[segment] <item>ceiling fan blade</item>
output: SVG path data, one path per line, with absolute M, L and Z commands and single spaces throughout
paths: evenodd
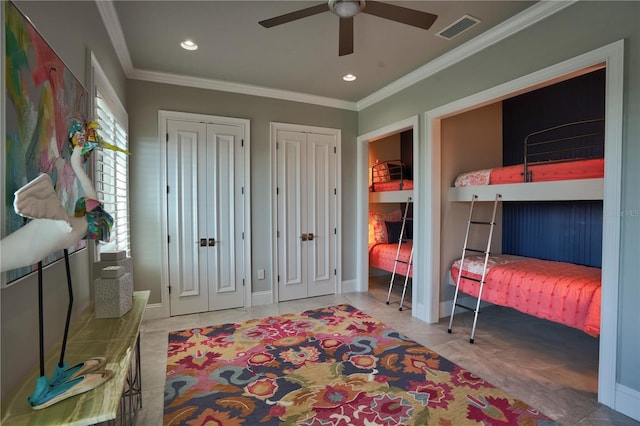
M 433 24 L 437 18 L 437 15 L 386 3 L 371 0 L 367 0 L 362 12 L 401 23 L 428 30 Z
M 353 53 L 354 49 L 354 40 L 353 31 L 354 23 L 353 17 L 348 18 L 339 18 L 339 56 L 343 56 L 348 55 Z
M 303 18 L 324 12 L 329 10 L 328 3 L 325 2 L 321 4 L 289 13 L 272 18 L 264 20 L 259 22 L 259 24 L 266 28 L 269 28 Z

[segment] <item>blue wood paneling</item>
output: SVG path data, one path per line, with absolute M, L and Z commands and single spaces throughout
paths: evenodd
M 503 203 L 503 215 L 502 252 L 506 253 L 600 267 L 602 255 L 602 201 L 588 201 L 568 202 Z M 503 101 L 503 165 L 519 164 L 523 162 L 523 140 L 529 133 L 566 122 L 604 117 L 606 69 L 587 74 Z
M 524 140 L 528 134 L 554 126 L 573 121 L 604 118 L 605 108 L 605 86 L 606 70 L 602 69 L 559 83 L 508 99 L 503 102 L 503 166 L 523 163 L 524 150 L 523 146 Z M 602 123 L 588 128 L 603 129 Z M 544 160 L 544 156 L 537 159 Z
M 602 249 L 602 222 L 603 210 L 601 201 L 581 201 L 577 202 L 511 202 L 503 204 L 502 224 L 503 228 L 502 252 L 548 260 L 564 261 L 588 266 L 601 267 Z

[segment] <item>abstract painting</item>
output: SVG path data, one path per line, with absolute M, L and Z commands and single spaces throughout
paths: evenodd
M 11 2 L 3 2 L 5 21 L 5 60 L 6 88 L 5 113 L 6 131 L 4 149 L 5 163 L 3 169 L 5 185 L 3 205 L 4 220 L 3 237 L 24 226 L 24 219 L 13 211 L 13 197 L 15 191 L 42 173 L 50 174 L 59 198 L 69 214 L 73 215 L 75 201 L 83 194 L 70 165 L 71 147 L 68 141 L 68 133 L 73 119 L 85 120 L 88 112 L 89 100 L 88 92 L 39 33 L 28 18 Z M 11 283 L 36 269 L 36 265 L 9 271 L 3 276 L 3 284 Z M 50 264 L 63 256 L 62 251 L 42 260 L 44 265 Z M 83 239 L 77 246 L 68 248 L 70 253 L 87 246 Z

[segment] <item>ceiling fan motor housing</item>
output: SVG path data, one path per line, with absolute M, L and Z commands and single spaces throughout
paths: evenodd
M 342 18 L 349 18 L 354 16 L 364 9 L 365 5 L 365 0 L 329 0 L 328 2 L 329 8 L 333 13 Z

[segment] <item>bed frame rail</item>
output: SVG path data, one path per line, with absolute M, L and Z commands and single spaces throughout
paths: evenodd
M 524 182 L 532 182 L 532 174 L 528 167 L 534 165 L 573 161 L 581 159 L 604 158 L 604 118 L 575 121 L 554 126 L 531 133 L 524 138 Z
M 400 189 L 403 190 L 403 183 L 405 179 L 411 179 L 407 175 L 407 169 L 405 164 L 400 160 L 388 160 L 390 161 L 376 162 L 371 168 L 371 177 L 372 183 L 371 188 L 371 192 L 376 192 L 375 185 L 377 183 L 400 180 Z

